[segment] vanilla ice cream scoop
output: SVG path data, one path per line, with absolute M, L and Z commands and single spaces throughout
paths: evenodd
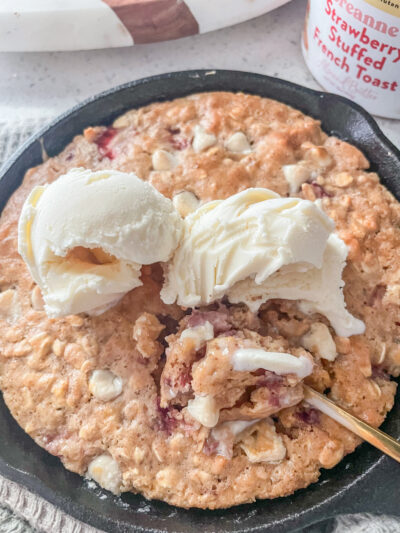
M 35 187 L 25 202 L 19 221 L 18 236 L 18 248 L 34 279 L 42 291 L 47 313 L 53 317 L 82 312 L 100 313 L 114 304 L 132 289 L 142 284 L 140 280 L 141 265 L 169 260 L 182 235 L 182 220 L 171 202 L 150 185 L 131 174 L 110 170 L 93 172 L 80 168 L 72 170 L 49 185 Z
M 177 301 L 179 305 L 190 307 L 208 304 L 226 295 L 232 303 L 244 302 L 255 312 L 263 302 L 273 298 L 300 300 L 305 310 L 320 312 L 326 316 L 340 335 L 350 335 L 360 333 L 364 330 L 364 325 L 347 311 L 342 290 L 344 284 L 341 277 L 347 255 L 347 247 L 333 232 L 334 223 L 315 203 L 297 198 L 283 198 L 268 189 L 256 188 L 243 191 L 224 200 L 213 201 L 203 205 L 184 220 L 184 236 L 170 263 L 166 268 L 166 277 L 161 296 L 165 303 Z

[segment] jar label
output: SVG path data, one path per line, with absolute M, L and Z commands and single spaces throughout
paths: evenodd
M 314 76 L 325 89 L 347 97 L 360 104 L 373 114 L 394 118 L 400 118 L 400 0 L 309 0 L 303 38 L 303 53 L 308 66 Z

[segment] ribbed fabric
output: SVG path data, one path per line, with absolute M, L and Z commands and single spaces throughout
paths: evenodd
M 7 122 L 0 122 L 0 169 L 6 161 L 16 150 L 20 145 L 32 135 L 43 127 L 48 122 L 51 120 L 51 116 L 44 116 L 40 114 L 34 115 L 27 117 L 15 117 L 13 123 Z
M 0 476 L 0 533 L 31 533 L 35 531 L 47 533 L 101 533 L 100 531 L 75 520 L 40 497 L 35 495 L 18 485 Z M 367 514 L 347 515 L 312 528 L 306 528 L 313 533 L 382 533 L 400 533 L 400 520 L 393 517 L 379 517 Z M 52 117 L 38 114 L 16 119 L 11 123 L 0 123 L 0 168 L 18 147 L 30 136 L 46 124 Z
M 352 515 L 344 515 L 335 520 L 335 527 L 332 533 L 400 533 L 400 521 L 398 518 L 389 516 L 377 516 L 370 514 L 356 514 Z
M 100 531 L 82 523 L 66 514 L 51 504 L 18 485 L 0 476 L 0 529 L 1 533 L 32 533 L 36 531 L 48 533 L 100 533 Z

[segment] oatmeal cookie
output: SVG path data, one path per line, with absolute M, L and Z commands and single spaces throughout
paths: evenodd
M 129 111 L 108 127 L 92 126 L 76 137 L 59 155 L 28 171 L 20 188 L 11 197 L 0 219 L 0 384 L 4 399 L 16 421 L 38 444 L 60 459 L 67 469 L 92 477 L 112 492 L 133 491 L 183 507 L 222 508 L 264 498 L 284 496 L 317 480 L 322 468 L 331 468 L 360 443 L 359 439 L 336 422 L 303 404 L 300 380 L 264 371 L 236 372 L 221 363 L 224 351 L 249 343 L 313 360 L 312 372 L 304 381 L 377 428 L 393 405 L 396 384 L 389 377 L 400 375 L 400 333 L 399 310 L 400 286 L 400 205 L 369 168 L 368 162 L 358 149 L 323 132 L 317 121 L 282 103 L 252 95 L 215 92 L 198 94 Z M 54 319 L 44 313 L 42 296 L 17 251 L 17 225 L 23 202 L 34 186 L 47 184 L 73 168 L 129 170 L 173 200 L 182 215 L 203 201 L 222 199 L 250 187 L 266 187 L 284 196 L 295 195 L 318 203 L 335 222 L 337 232 L 351 250 L 344 273 L 346 302 L 350 312 L 366 323 L 365 334 L 349 338 L 337 336 L 324 316 L 303 314 L 293 301 L 270 300 L 254 315 L 243 305 L 212 305 L 198 311 L 164 304 L 159 296 L 163 281 L 161 265 L 142 266 L 141 286 L 131 291 L 114 307 L 99 316 L 75 315 Z M 202 424 L 190 413 L 196 393 L 211 397 L 222 416 L 212 428 Z M 198 327 L 194 336 L 183 332 Z

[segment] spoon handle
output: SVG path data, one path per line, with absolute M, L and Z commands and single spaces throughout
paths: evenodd
M 400 443 L 390 436 L 380 430 L 373 427 L 349 413 L 337 405 L 331 400 L 307 386 L 304 386 L 304 391 L 305 399 L 308 404 L 324 413 L 372 445 L 399 462 L 400 462 Z

